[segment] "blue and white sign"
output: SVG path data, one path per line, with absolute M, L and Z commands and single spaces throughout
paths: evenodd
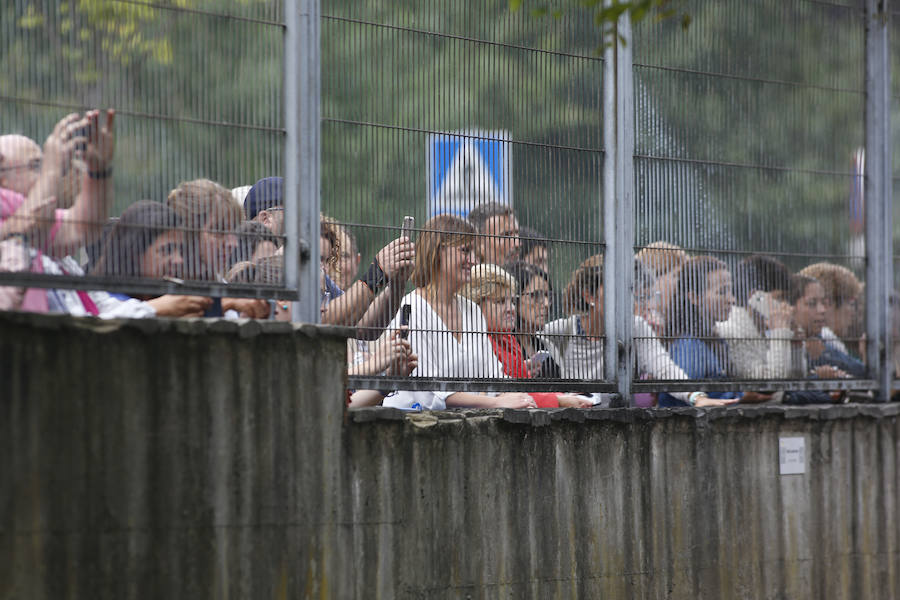
M 428 140 L 428 177 L 429 217 L 443 213 L 450 213 L 465 217 L 471 209 L 480 204 L 491 202 L 512 205 L 511 155 L 510 133 L 503 131 L 489 132 L 474 130 L 444 134 L 432 134 Z

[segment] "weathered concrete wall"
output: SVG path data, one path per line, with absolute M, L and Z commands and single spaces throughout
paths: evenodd
M 343 413 L 344 347 L 338 331 L 322 328 L 193 321 L 100 323 L 89 320 L 0 314 L 0 598 L 315 597 L 340 598 L 900 598 L 900 524 L 897 519 L 898 407 L 765 408 L 694 411 L 595 410 L 459 412 L 408 415 L 386 408 Z M 778 475 L 778 438 L 802 435 L 807 452 L 805 475 Z
M 580 412 L 569 410 L 526 418 L 512 411 L 500 417 L 452 413 L 422 415 L 391 422 L 374 413 L 359 413 L 345 433 L 348 499 L 347 534 L 339 538 L 342 554 L 357 566 L 349 597 L 382 597 L 613 598 L 900 598 L 897 501 L 898 407 L 721 410 L 707 415 L 693 409 L 654 412 L 631 409 Z M 808 455 L 805 475 L 779 475 L 779 436 L 804 436 Z
M 332 597 L 327 576 L 339 570 L 333 563 L 333 512 L 343 404 L 345 340 L 320 329 L 279 324 L 152 320 L 108 323 L 59 317 L 0 314 L 0 598 L 295 598 L 305 593 Z

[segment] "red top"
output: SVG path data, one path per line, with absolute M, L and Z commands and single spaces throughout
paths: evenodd
M 503 365 L 503 373 L 513 378 L 529 378 L 524 355 L 521 348 L 513 335 L 509 333 L 491 333 L 489 337 L 495 354 Z M 554 408 L 559 406 L 556 393 L 530 393 L 539 408 Z
M 504 374 L 513 378 L 528 378 L 529 376 L 525 362 L 525 359 L 521 348 L 511 333 L 491 333 L 489 337 L 495 354 L 502 364 Z

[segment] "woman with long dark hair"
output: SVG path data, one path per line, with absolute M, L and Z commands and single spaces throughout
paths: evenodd
M 688 378 L 697 380 L 720 379 L 727 377 L 727 345 L 716 336 L 714 329 L 716 322 L 726 320 L 735 302 L 731 275 L 725 263 L 711 256 L 697 256 L 686 261 L 680 268 L 665 320 L 666 336 L 669 340 L 669 356 L 686 374 Z M 695 405 L 702 406 L 694 392 L 687 402 L 669 393 L 660 394 L 658 403 L 662 407 Z M 703 395 L 719 404 L 736 403 L 742 394 L 731 392 L 713 392 Z
M 121 278 L 145 278 L 160 279 L 168 277 L 178 278 L 182 276 L 185 262 L 184 251 L 185 246 L 181 220 L 175 212 L 163 204 L 151 201 L 138 201 L 124 211 L 108 235 L 92 274 Z M 201 316 L 211 303 L 211 299 L 197 296 L 165 295 L 157 297 L 140 297 L 156 311 L 157 316 Z M 129 297 L 121 294 L 111 295 L 124 300 Z
M 533 377 L 560 378 L 560 368 L 553 358 L 546 355 L 548 349 L 536 334 L 547 324 L 552 303 L 553 289 L 547 271 L 522 260 L 506 265 L 506 271 L 514 278 L 518 292 L 518 301 L 514 336 L 528 362 L 529 370 Z

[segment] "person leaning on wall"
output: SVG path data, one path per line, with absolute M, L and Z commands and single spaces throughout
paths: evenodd
M 230 266 L 231 259 L 239 243 L 237 232 L 244 219 L 243 211 L 229 190 L 217 183 L 207 179 L 196 179 L 183 182 L 170 192 L 167 198 L 167 205 L 179 215 L 185 229 L 185 257 L 184 278 L 193 281 L 209 281 L 227 283 L 225 276 Z M 221 317 L 230 310 L 249 315 L 255 318 L 267 318 L 269 310 L 268 302 L 260 299 L 226 297 L 215 300 L 203 316 Z
M 408 324 L 411 350 L 418 356 L 418 365 L 411 375 L 415 377 L 449 377 L 502 379 L 504 375 L 502 366 L 495 356 L 486 333 L 487 325 L 479 307 L 459 293 L 471 277 L 471 269 L 475 262 L 476 229 L 469 222 L 454 215 L 442 214 L 428 220 L 419 236 L 413 279 L 416 288 L 402 299 L 401 307 L 408 306 L 408 323 L 404 323 L 404 308 L 388 326 L 386 335 Z M 401 391 L 385 399 L 384 405 L 405 408 L 442 409 L 446 407 L 524 408 L 535 407 L 535 401 L 526 393 L 501 393 L 496 395 L 459 391 Z
M 118 279 L 137 278 L 154 279 L 181 278 L 186 261 L 183 253 L 186 247 L 182 220 L 173 210 L 161 203 L 146 200 L 134 203 L 124 211 L 107 237 L 98 260 L 90 274 Z M 143 316 L 190 317 L 201 317 L 212 303 L 212 298 L 197 296 L 168 294 L 157 296 L 114 293 L 112 297 L 122 301 L 140 300 L 153 311 Z
M 715 328 L 716 334 L 727 342 L 730 360 L 736 376 L 741 378 L 782 379 L 789 377 L 791 369 L 791 350 L 793 310 L 788 300 L 791 274 L 786 266 L 772 257 L 761 255 L 752 255 L 741 261 L 735 270 L 735 281 L 736 303 L 726 320 L 716 323 Z
M 686 261 L 679 270 L 666 318 L 666 333 L 669 340 L 668 357 L 685 374 L 685 378 L 694 380 L 723 379 L 727 377 L 727 346 L 716 337 L 713 329 L 716 322 L 727 319 L 734 302 L 731 274 L 723 262 L 711 256 L 697 256 Z M 692 393 L 686 400 L 675 393 L 665 392 L 658 396 L 658 405 L 662 407 L 685 406 L 723 406 L 737 402 L 742 394 L 732 392 Z
M 861 334 L 860 305 L 863 299 L 863 287 L 858 278 L 848 268 L 832 263 L 820 262 L 807 266 L 798 273 L 815 279 L 823 286 L 826 310 L 825 325 L 821 333 L 822 338 L 845 354 L 851 355 L 856 351 Z

